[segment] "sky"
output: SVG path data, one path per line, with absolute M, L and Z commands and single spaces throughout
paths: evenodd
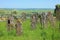
M 60 0 L 0 0 L 0 8 L 55 8 L 56 3 L 57 4 L 60 4 Z

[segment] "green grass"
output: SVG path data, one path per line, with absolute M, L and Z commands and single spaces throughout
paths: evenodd
M 40 23 L 37 23 L 36 28 L 35 30 L 31 30 L 30 20 L 28 18 L 25 22 L 24 21 L 22 25 L 23 29 L 23 34 L 20 36 L 16 36 L 16 32 L 17 31 L 13 30 L 9 32 L 7 32 L 7 27 L 6 22 L 0 22 L 0 40 L 44 40 L 42 39 L 49 40 L 60 40 L 60 29 L 58 29 L 58 23 L 56 23 L 57 26 L 53 28 L 49 25 L 51 24 L 46 24 L 49 26 L 47 28 L 41 29 L 41 27 Z M 17 15 L 19 15 L 23 12 L 27 12 L 25 13 L 30 14 L 32 12 L 38 12 L 38 13 L 42 12 L 46 12 L 51 11 L 53 14 L 54 10 L 17 10 Z M 6 13 L 7 14 L 9 10 L 8 11 L 6 10 L 5 9 Z
M 53 28 L 48 24 L 48 27 L 43 29 L 41 29 L 41 27 L 40 23 L 37 23 L 36 28 L 35 30 L 31 30 L 30 21 L 28 18 L 25 22 L 24 21 L 22 25 L 23 29 L 23 34 L 20 36 L 16 36 L 16 34 L 15 30 L 10 31 L 8 35 L 7 29 L 6 22 L 0 22 L 0 40 L 44 40 L 42 39 L 51 40 L 60 40 L 60 32 L 58 28 L 59 27 Z M 57 25 L 57 24 L 56 23 L 56 25 Z

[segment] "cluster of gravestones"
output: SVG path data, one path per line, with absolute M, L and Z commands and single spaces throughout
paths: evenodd
M 39 22 L 40 22 L 41 26 L 41 28 L 47 28 L 47 25 L 49 21 L 52 27 L 55 27 L 56 23 L 55 25 L 56 21 L 56 19 L 58 20 L 60 21 L 60 8 L 57 8 L 57 5 L 55 10 L 56 16 L 56 18 L 54 17 L 52 13 L 50 11 L 48 12 L 43 12 L 39 14 L 38 12 L 31 12 L 33 13 L 30 17 L 31 22 L 30 20 L 31 24 L 31 29 L 36 29 L 36 24 Z M 14 15 L 9 15 L 7 21 L 8 19 L 8 25 L 7 30 L 9 31 L 13 29 L 14 27 L 16 30 L 16 34 L 18 35 L 22 34 L 22 22 L 20 21 L 26 21 L 27 17 L 26 19 L 26 14 L 27 13 L 23 12 L 22 12 L 21 16 L 22 14 L 21 18 L 18 18 Z M 15 14 L 16 14 L 16 11 L 12 12 Z M 38 21 L 38 20 L 39 20 L 39 21 Z
M 55 24 L 54 18 L 51 12 L 45 13 L 46 12 L 41 12 L 43 13 L 39 15 L 38 13 L 35 13 L 30 16 L 31 24 L 31 29 L 35 29 L 36 27 L 36 25 L 39 19 L 40 19 L 40 22 L 43 29 L 46 25 L 47 27 L 47 21 L 50 21 L 53 26 L 55 25 L 54 22 Z M 16 30 L 16 34 L 19 35 L 22 33 L 22 25 L 21 20 L 18 19 L 20 18 L 14 18 L 17 17 L 12 15 L 12 14 L 10 15 L 9 15 L 7 20 L 8 24 L 7 22 L 8 25 L 7 30 L 9 31 L 13 29 L 14 27 Z M 22 21 L 25 21 L 26 19 L 26 13 L 23 12 L 22 14 L 22 18 L 21 16 Z
M 45 12 L 47 13 L 43 12 L 40 14 L 33 14 L 31 17 L 31 22 L 32 28 L 33 30 L 36 26 L 36 22 L 37 23 L 39 19 L 41 21 L 39 21 L 43 29 L 44 27 L 47 28 L 48 21 L 49 23 L 50 21 L 51 26 L 55 26 L 55 22 L 56 22 L 54 17 L 51 12 Z

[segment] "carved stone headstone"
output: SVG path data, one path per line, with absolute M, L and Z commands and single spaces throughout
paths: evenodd
M 16 22 L 16 35 L 21 35 L 22 33 L 22 26 L 21 19 L 20 21 L 17 17 Z
M 11 14 L 7 19 L 7 23 L 8 21 L 7 26 L 8 24 L 7 28 L 9 31 L 13 29 L 14 29 L 15 25 L 14 20 L 14 18 Z
M 33 14 L 31 17 L 31 28 L 34 29 L 36 28 L 36 16 Z
M 42 28 L 46 27 L 46 22 L 47 22 L 46 18 L 47 20 L 45 12 L 42 12 L 42 14 L 40 14 L 40 21 Z
M 56 21 L 56 20 L 51 12 L 48 12 L 47 14 L 47 18 L 48 20 L 46 21 L 49 21 L 51 25 L 51 26 L 55 27 L 56 23 L 55 25 Z
M 38 12 L 32 12 L 33 15 L 35 15 L 36 21 L 37 24 L 38 20 Z

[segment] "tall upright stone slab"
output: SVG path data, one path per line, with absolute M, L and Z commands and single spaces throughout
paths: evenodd
M 55 25 L 56 22 L 54 17 L 53 14 L 49 11 L 47 14 L 47 18 L 49 22 L 51 25 L 51 26 L 55 27 L 56 23 Z
M 20 21 L 17 17 L 16 22 L 16 35 L 21 35 L 22 33 L 22 24 L 21 19 Z
M 36 16 L 33 14 L 31 17 L 31 28 L 34 29 L 36 28 Z

